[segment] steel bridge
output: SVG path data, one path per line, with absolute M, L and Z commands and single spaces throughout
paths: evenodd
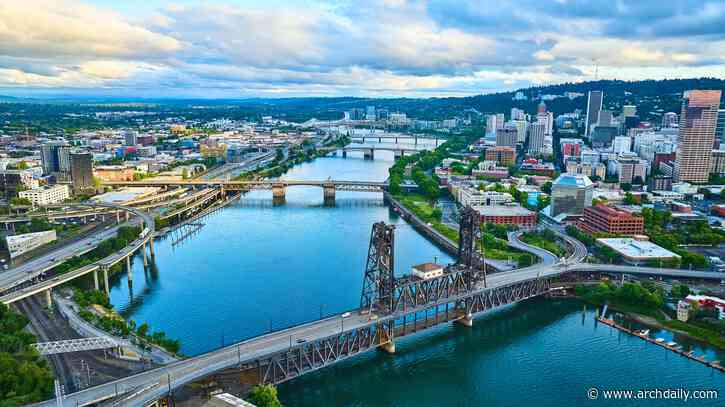
M 359 309 L 262 335 L 194 357 L 68 395 L 66 401 L 80 406 L 120 397 L 124 405 L 141 406 L 165 396 L 176 388 L 215 374 L 232 374 L 249 383 L 281 383 L 373 349 L 395 353 L 395 339 L 452 321 L 471 327 L 475 315 L 492 309 L 547 293 L 556 279 L 580 273 L 590 278 L 601 273 L 611 274 L 632 273 L 634 269 L 643 275 L 668 276 L 716 280 L 725 279 L 725 273 L 695 273 L 684 270 L 670 271 L 666 269 L 644 268 L 608 269 L 604 264 L 599 270 L 577 265 L 587 253 L 577 249 L 565 262 L 551 265 L 538 265 L 512 271 L 487 274 L 484 260 L 476 248 L 481 237 L 478 223 L 467 219 L 476 213 L 464 209 L 459 234 L 458 262 L 447 267 L 441 276 L 429 279 L 421 279 L 408 276 L 396 279 L 394 271 L 394 226 L 380 222 L 373 225 L 364 275 Z M 49 400 L 39 405 L 52 406 L 56 400 Z
M 63 353 L 83 351 L 97 350 L 115 348 L 120 345 L 108 337 L 92 337 L 90 338 L 73 339 L 48 342 L 43 342 L 31 344 L 41 355 L 51 355 Z
M 416 153 L 422 150 L 414 148 L 397 147 L 377 146 L 353 146 L 349 145 L 341 148 L 343 157 L 346 157 L 348 152 L 353 151 L 359 151 L 363 152 L 363 157 L 367 159 L 374 159 L 375 153 L 377 151 L 390 151 L 394 152 L 394 158 L 397 159 L 404 157 L 406 153 Z

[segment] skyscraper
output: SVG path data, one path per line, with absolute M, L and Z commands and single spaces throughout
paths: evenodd
M 94 188 L 93 179 L 92 160 L 93 162 L 92 154 L 88 152 L 75 152 L 70 154 L 71 160 L 71 177 L 74 191 L 84 191 Z
M 679 125 L 678 144 L 674 169 L 674 178 L 676 182 L 687 182 L 702 183 L 708 180 L 710 165 L 711 153 L 714 143 L 718 109 L 720 104 L 721 90 L 691 90 L 684 93 Z
M 588 91 L 587 108 L 587 114 L 585 124 L 585 137 L 589 137 L 592 125 L 598 121 L 599 117 L 599 113 L 602 109 L 604 95 L 603 91 Z
M 673 112 L 668 112 L 663 115 L 662 120 L 661 127 L 664 128 L 672 128 L 677 127 L 677 114 Z
M 715 139 L 716 148 L 725 145 L 725 109 L 719 109 L 717 119 Z
M 52 141 L 41 145 L 41 159 L 44 174 L 48 175 L 66 171 L 70 171 L 70 157 L 69 159 L 70 148 L 65 141 Z

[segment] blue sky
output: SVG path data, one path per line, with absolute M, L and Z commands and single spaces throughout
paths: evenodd
M 600 78 L 636 79 L 705 76 L 725 78 L 725 1 L 527 0 L 377 0 L 357 1 L 265 0 L 173 1 L 147 0 L 1 0 L 0 5 L 0 93 L 15 95 L 65 94 L 124 96 L 173 97 L 400 96 L 452 96 L 478 94 L 536 85 L 594 79 L 595 65 Z

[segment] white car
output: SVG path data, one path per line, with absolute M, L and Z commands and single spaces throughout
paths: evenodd
M 351 316 L 351 313 L 350 312 L 346 312 L 341 315 L 343 319 L 344 318 L 347 318 Z

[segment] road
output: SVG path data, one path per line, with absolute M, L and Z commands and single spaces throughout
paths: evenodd
M 70 405 L 83 405 L 112 397 L 116 394 L 129 393 L 126 397 L 120 400 L 122 405 L 137 406 L 164 396 L 169 390 L 202 378 L 216 371 L 236 366 L 240 363 L 251 362 L 264 356 L 287 349 L 299 339 L 312 340 L 321 339 L 348 329 L 359 328 L 379 322 L 400 317 L 401 313 L 396 313 L 371 322 L 368 316 L 361 316 L 353 309 L 350 317 L 344 318 L 339 314 L 331 317 L 253 338 L 233 345 L 149 371 L 69 395 L 64 401 Z M 572 270 L 593 271 L 617 271 L 631 274 L 700 277 L 714 279 L 725 279 L 725 273 L 695 272 L 684 270 L 641 268 L 637 267 L 576 264 L 586 256 L 586 248 L 581 245 L 574 245 L 574 251 L 565 263 L 558 263 L 551 265 L 538 265 L 516 270 L 491 274 L 487 277 L 488 289 L 479 284 L 474 291 L 480 291 L 545 277 L 552 277 Z M 51 407 L 55 402 L 50 400 L 37 405 Z M 440 303 L 455 301 L 458 297 L 443 300 Z M 473 293 L 467 293 L 459 297 L 464 298 Z
M 559 260 L 557 256 L 550 252 L 544 249 L 540 248 L 536 246 L 530 245 L 520 240 L 521 235 L 525 232 L 519 231 L 512 231 L 507 233 L 509 245 L 510 246 L 520 250 L 529 252 L 535 255 L 541 259 L 543 265 L 552 265 Z
M 115 236 L 119 228 L 128 224 L 121 224 L 112 226 L 95 234 L 60 247 L 50 252 L 37 257 L 21 265 L 11 268 L 8 270 L 0 272 L 0 291 L 6 290 L 39 276 L 67 260 L 75 256 L 84 254 L 94 249 L 103 241 Z M 129 223 L 132 225 L 138 224 L 139 219 L 132 219 Z
M 11 291 L 0 297 L 0 302 L 7 304 L 20 300 L 60 285 L 99 269 L 103 265 L 112 265 L 124 259 L 137 250 L 153 238 L 154 226 L 154 221 L 150 214 L 131 207 L 125 207 L 113 204 L 89 203 L 89 206 L 105 207 L 129 211 L 144 223 L 144 228 L 138 238 L 125 248 L 97 262 L 55 277 L 49 278 L 31 286 Z M 16 272 L 4 280 L 7 285 L 0 285 L 0 292 L 4 291 L 29 281 L 43 273 L 31 269 L 30 272 L 20 273 Z M 75 255 L 71 248 L 61 248 L 62 253 L 67 257 Z M 62 262 L 59 257 L 53 262 L 58 264 Z

